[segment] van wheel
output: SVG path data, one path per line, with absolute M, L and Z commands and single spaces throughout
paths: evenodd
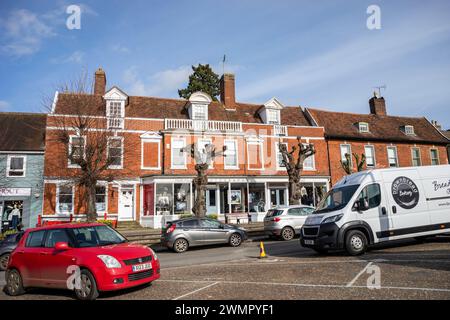
M 242 242 L 242 237 L 237 233 L 231 234 L 229 242 L 230 246 L 235 247 L 236 247 L 240 246 Z
M 25 293 L 25 288 L 24 290 L 22 278 L 18 270 L 14 269 L 11 269 L 6 272 L 6 280 L 5 293 L 11 296 L 17 296 L 21 295 Z
M 187 251 L 189 247 L 189 244 L 187 240 L 183 238 L 176 239 L 173 245 L 173 250 L 178 253 L 182 253 Z
M 367 239 L 364 233 L 360 231 L 356 230 L 350 230 L 346 235 L 345 245 L 348 253 L 349 254 L 354 256 L 363 254 L 367 249 Z
M 281 237 L 284 241 L 288 241 L 293 239 L 295 235 L 293 228 L 289 227 L 284 227 L 281 232 Z
M 80 275 L 80 285 L 81 287 L 77 289 L 76 287 L 75 292 L 75 294 L 78 300 L 95 300 L 99 295 L 99 291 L 98 291 L 95 279 L 91 273 L 91 272 L 85 269 L 82 269 Z

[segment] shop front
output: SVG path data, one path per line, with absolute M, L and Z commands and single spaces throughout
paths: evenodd
M 6 231 L 12 227 L 11 222 L 12 218 L 11 215 L 12 211 L 16 208 L 20 211 L 19 223 L 25 227 L 30 227 L 32 223 L 31 221 L 31 216 L 32 210 L 36 210 L 36 201 L 32 198 L 38 199 L 39 195 L 33 197 L 31 188 L 0 188 L 0 205 L 1 227 L 2 231 Z
M 244 222 L 249 221 L 253 222 L 262 221 L 266 213 L 271 207 L 288 205 L 289 198 L 287 177 L 221 177 L 213 176 L 208 178 L 208 184 L 206 188 L 205 198 L 207 215 L 217 216 L 219 220 L 232 223 L 237 221 Z M 160 228 L 167 222 L 191 214 L 196 191 L 192 181 L 192 177 L 175 177 L 160 176 L 142 178 L 142 213 L 140 217 L 140 224 L 146 227 Z M 328 177 L 312 177 L 302 179 L 303 186 L 302 190 L 302 204 L 316 206 L 328 189 Z

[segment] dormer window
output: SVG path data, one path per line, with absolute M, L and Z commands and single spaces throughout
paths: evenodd
M 264 104 L 262 108 L 259 111 L 260 116 L 264 123 L 269 124 L 277 125 L 281 124 L 281 120 L 280 113 L 281 111 L 284 107 L 284 105 L 275 98 L 272 98 Z
M 267 122 L 270 124 L 279 124 L 280 122 L 280 112 L 279 110 L 269 109 L 265 112 L 267 112 Z
M 106 102 L 106 106 L 107 128 L 110 129 L 123 129 L 124 125 L 125 109 L 126 101 L 128 97 L 123 91 L 116 87 L 112 87 L 103 97 Z
M 202 92 L 193 92 L 189 98 L 189 103 L 187 106 L 190 119 L 195 120 L 199 120 L 203 121 L 208 120 L 208 106 L 212 101 L 211 97 L 207 94 Z
M 369 124 L 365 122 L 359 122 L 358 124 L 359 132 L 362 133 L 368 133 L 369 131 Z
M 414 127 L 411 125 L 405 125 L 404 128 L 404 133 L 407 135 L 415 135 Z
M 195 120 L 208 120 L 208 106 L 206 105 L 193 105 L 192 108 L 192 119 Z

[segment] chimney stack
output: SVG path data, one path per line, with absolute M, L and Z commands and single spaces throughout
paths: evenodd
M 220 80 L 220 101 L 227 107 L 235 107 L 235 78 L 234 74 L 223 74 Z
M 106 91 L 106 75 L 102 68 L 97 68 L 99 69 L 95 72 L 94 87 L 94 94 L 97 95 L 104 95 Z
M 370 109 L 370 113 L 376 115 L 386 115 L 386 108 L 385 99 L 382 97 L 377 97 L 376 93 L 374 93 L 374 97 L 372 97 L 369 101 Z

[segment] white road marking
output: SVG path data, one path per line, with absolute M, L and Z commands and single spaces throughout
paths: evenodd
M 365 273 L 367 269 L 370 265 L 372 265 L 373 262 L 369 262 L 353 279 L 347 284 L 347 288 L 348 287 L 354 286 L 353 285 L 363 273 Z
M 198 291 L 203 290 L 211 286 L 219 283 L 222 284 L 232 284 L 255 285 L 264 285 L 287 286 L 301 287 L 324 288 L 333 288 L 352 289 L 356 288 L 359 289 L 363 289 L 372 290 L 364 286 L 354 286 L 348 287 L 347 285 L 321 284 L 290 283 L 268 282 L 239 281 L 218 281 L 214 283 L 200 289 L 194 291 L 188 294 L 192 294 Z M 383 286 L 382 286 L 378 291 L 383 289 L 388 290 L 402 290 L 425 291 L 450 292 L 450 289 L 440 288 L 432 288 L 410 287 Z M 159 279 L 158 282 L 173 282 L 196 283 L 200 283 L 211 282 L 204 280 L 195 280 L 173 279 Z
M 181 296 L 177 297 L 171 300 L 178 300 L 187 296 L 191 295 L 200 291 L 206 289 L 215 285 L 219 283 L 219 281 L 215 282 L 206 286 L 195 290 L 191 292 L 185 294 Z M 197 281 L 200 282 L 205 282 L 203 281 Z

